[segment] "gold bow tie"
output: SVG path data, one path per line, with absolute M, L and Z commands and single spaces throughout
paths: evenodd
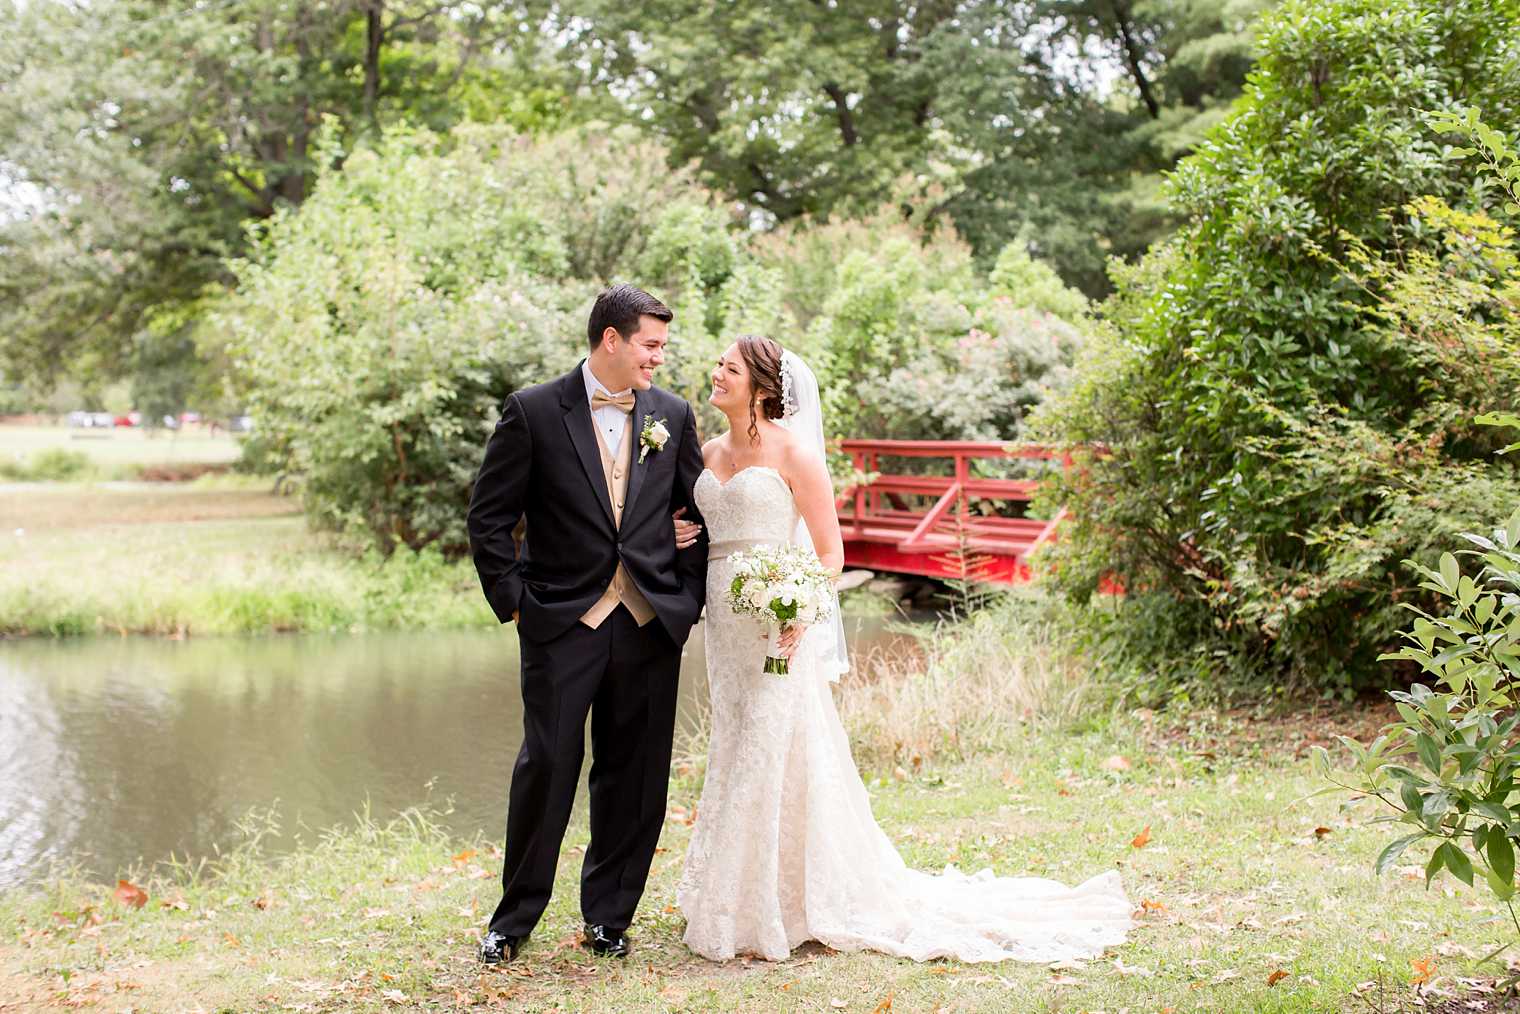
M 635 395 L 631 391 L 615 396 L 610 396 L 598 389 L 592 394 L 591 407 L 593 411 L 606 407 L 615 407 L 626 413 L 631 413 L 635 406 Z

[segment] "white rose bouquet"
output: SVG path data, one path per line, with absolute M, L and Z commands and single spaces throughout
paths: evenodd
M 788 673 L 788 660 L 780 654 L 777 646 L 783 627 L 793 623 L 812 625 L 830 617 L 835 601 L 832 577 L 812 551 L 800 546 L 758 546 L 733 554 L 731 559 L 735 574 L 730 587 L 730 604 L 735 612 L 755 616 L 767 624 L 769 636 L 764 672 L 783 675 Z

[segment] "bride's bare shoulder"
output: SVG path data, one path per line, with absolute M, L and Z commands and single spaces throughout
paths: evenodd
M 783 465 L 782 471 L 790 475 L 826 466 L 814 449 L 808 443 L 789 431 L 782 430 L 784 437 L 779 446 L 780 455 Z
M 704 466 L 712 467 L 723 445 L 724 435 L 720 434 L 705 441 L 702 446 L 702 454 Z

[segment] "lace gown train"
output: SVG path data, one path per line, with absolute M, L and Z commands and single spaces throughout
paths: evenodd
M 764 643 L 758 623 L 729 609 L 726 592 L 733 575 L 725 554 L 746 544 L 788 542 L 799 518 L 790 489 L 772 468 L 748 468 L 725 484 L 704 470 L 694 491 L 711 539 L 705 641 L 713 722 L 706 777 L 677 899 L 688 921 L 684 942 L 701 956 L 722 961 L 742 952 L 778 961 L 807 939 L 841 950 L 869 949 L 918 960 L 947 957 L 968 961 L 1050 961 L 1092 956 L 1126 939 L 1131 909 L 1117 871 L 1103 873 L 1073 888 L 1048 879 L 994 876 L 989 869 L 968 876 L 949 866 L 937 876 L 909 869 L 876 823 L 835 707 L 819 642 L 806 634 L 786 677 L 763 674 Z

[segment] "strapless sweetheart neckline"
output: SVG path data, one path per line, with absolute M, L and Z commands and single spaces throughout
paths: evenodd
M 785 484 L 785 479 L 778 470 L 770 466 L 756 465 L 740 469 L 726 481 L 720 479 L 712 469 L 704 467 L 703 471 L 711 476 L 720 488 L 725 488 L 746 472 L 755 471 L 769 472 L 774 475 Z

